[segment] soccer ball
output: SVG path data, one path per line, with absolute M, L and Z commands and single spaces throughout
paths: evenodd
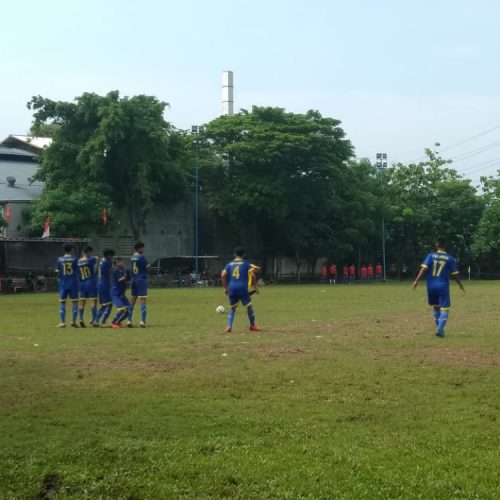
M 220 305 L 216 308 L 216 312 L 220 314 L 224 313 L 225 311 L 225 310 L 224 306 Z

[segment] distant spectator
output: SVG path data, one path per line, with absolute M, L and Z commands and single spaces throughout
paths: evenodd
M 392 263 L 389 270 L 389 275 L 391 279 L 395 279 L 397 275 L 397 267 L 395 263 Z
M 381 280 L 382 279 L 383 269 L 382 265 L 379 263 L 377 263 L 376 266 L 375 270 L 376 274 L 376 278 L 377 280 Z
M 408 266 L 405 264 L 403 264 L 401 270 L 401 276 L 400 278 L 402 282 L 406 282 L 408 278 Z
M 360 269 L 360 277 L 362 281 L 365 281 L 367 278 L 367 269 L 366 265 L 363 264 Z

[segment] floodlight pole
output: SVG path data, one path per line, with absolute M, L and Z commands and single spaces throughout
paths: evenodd
M 385 226 L 385 221 L 384 212 L 382 208 L 381 236 L 382 246 L 382 255 L 383 277 L 383 281 L 385 282 L 387 277 L 386 272 L 386 249 Z M 383 176 L 384 171 L 387 166 L 387 153 L 376 153 L 376 167 L 382 178 L 382 182 L 384 181 Z
M 199 270 L 199 230 L 200 206 L 199 173 L 199 138 L 198 134 L 203 130 L 203 127 L 197 126 L 192 126 L 192 130 L 193 134 L 196 134 L 196 138 L 194 139 L 195 149 L 195 272 L 198 280 Z

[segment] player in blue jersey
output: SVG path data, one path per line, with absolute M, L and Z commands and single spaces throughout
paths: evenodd
M 240 248 L 235 251 L 235 259 L 226 265 L 225 269 L 222 271 L 221 278 L 225 292 L 229 299 L 230 308 L 228 314 L 225 332 L 229 334 L 232 330 L 236 309 L 240 301 L 247 310 L 251 331 L 261 331 L 255 322 L 255 316 L 250 295 L 249 288 L 254 282 L 254 277 L 255 269 L 248 263 L 244 257 L 245 253 L 243 249 Z
M 97 257 L 92 255 L 93 249 L 91 246 L 86 246 L 83 251 L 81 258 L 78 261 L 78 271 L 80 286 L 80 305 L 79 309 L 80 323 L 80 327 L 85 328 L 84 316 L 87 299 L 91 304 L 91 324 L 94 326 L 96 322 L 97 314 L 97 276 L 96 272 L 97 264 Z
M 106 327 L 106 322 L 110 315 L 112 309 L 111 286 L 111 275 L 113 260 L 115 253 L 113 249 L 105 249 L 103 252 L 103 257 L 99 263 L 98 278 L 98 292 L 100 307 L 93 326 L 98 327 L 96 326 Z
M 443 239 L 438 239 L 436 243 L 436 251 L 428 254 L 421 265 L 420 271 L 413 284 L 413 289 L 416 289 L 420 280 L 425 276 L 427 284 L 428 302 L 434 309 L 434 319 L 436 327 L 436 336 L 443 338 L 445 334 L 444 329 L 449 316 L 449 311 L 451 304 L 449 286 L 449 277 L 453 278 L 457 283 L 462 291 L 466 292 L 458 276 L 457 263 L 454 257 L 447 253 L 445 249 L 445 243 Z
M 60 317 L 60 322 L 57 328 L 65 328 L 66 324 L 66 302 L 68 298 L 72 301 L 72 319 L 71 326 L 77 329 L 78 303 L 78 265 L 78 259 L 74 255 L 74 248 L 72 244 L 68 243 L 63 246 L 64 251 L 64 255 L 58 258 L 56 269 L 59 280 L 59 299 L 60 305 L 59 309 Z
M 111 296 L 113 304 L 117 310 L 116 314 L 112 321 L 112 328 L 122 328 L 122 322 L 129 317 L 130 302 L 126 296 L 126 291 L 128 284 L 127 273 L 124 267 L 123 260 L 118 257 L 114 259 L 114 264 L 112 270 L 112 279 Z
M 146 326 L 147 302 L 148 284 L 148 275 L 147 271 L 149 266 L 146 257 L 143 255 L 145 244 L 139 241 L 134 245 L 135 252 L 131 258 L 131 273 L 132 277 L 131 288 L 131 306 L 129 312 L 128 325 L 132 326 L 132 320 L 133 310 L 138 298 L 141 305 L 141 321 L 139 326 L 143 328 Z

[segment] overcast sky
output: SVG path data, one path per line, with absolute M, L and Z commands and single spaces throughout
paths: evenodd
M 171 104 L 166 118 L 180 128 L 211 120 L 221 112 L 221 72 L 226 69 L 235 71 L 235 109 L 256 105 L 280 106 L 297 113 L 316 108 L 324 115 L 340 119 L 359 156 L 373 159 L 377 151 L 388 153 L 390 162 L 417 160 L 425 148 L 439 141 L 443 155 L 456 159 L 455 167 L 475 180 L 500 168 L 500 125 L 500 91 L 500 2 L 492 0 L 264 0 L 141 0 L 25 0 L 21 2 L 2 2 L 0 38 L 0 136 L 27 132 L 32 118 L 25 105 L 32 95 L 68 100 L 86 91 L 105 93 L 116 88 L 124 95 L 151 94 Z

